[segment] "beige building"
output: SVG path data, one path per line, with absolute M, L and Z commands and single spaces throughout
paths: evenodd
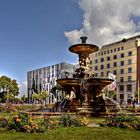
M 92 62 L 92 69 L 96 72 L 96 76 L 98 77 L 102 77 L 106 78 L 108 77 L 108 73 L 113 73 L 117 78 L 117 84 L 116 93 L 117 91 L 116 100 L 119 102 L 126 101 L 124 102 L 129 103 L 133 98 L 134 100 L 135 93 L 138 89 L 138 82 L 140 77 L 139 72 L 140 74 L 140 68 L 139 64 L 140 58 L 140 41 L 139 43 L 140 36 L 136 36 L 126 39 L 124 39 L 120 41 L 106 45 L 102 46 L 99 50 L 99 51 L 94 53 L 90 55 L 90 58 Z

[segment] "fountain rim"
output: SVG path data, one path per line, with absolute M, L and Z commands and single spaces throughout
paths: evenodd
M 85 43 L 87 44 L 81 43 L 77 44 L 75 44 L 69 47 L 69 51 L 73 52 L 74 53 L 80 54 L 84 52 L 93 53 L 93 52 L 97 52 L 99 49 L 100 48 L 96 45 L 92 44 L 89 44 Z
M 113 79 L 101 78 L 89 78 L 91 79 L 87 78 L 88 79 L 82 78 L 71 78 L 67 79 L 63 78 L 64 79 L 59 79 L 55 81 L 60 85 L 63 86 L 67 85 L 66 86 L 74 84 L 72 85 L 80 85 L 82 81 L 85 81 L 89 83 L 87 84 L 94 85 L 98 85 L 99 83 L 103 83 L 107 85 L 111 84 L 114 80 Z

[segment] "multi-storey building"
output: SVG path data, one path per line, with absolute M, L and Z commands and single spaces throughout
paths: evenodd
M 135 98 L 135 92 L 138 90 L 140 77 L 140 36 L 137 36 L 126 39 L 124 39 L 120 41 L 106 45 L 102 46 L 99 50 L 99 51 L 94 53 L 90 55 L 90 59 L 92 60 L 92 68 L 95 72 L 97 77 L 102 77 L 106 78 L 108 77 L 108 73 L 114 73 L 112 74 L 116 75 L 117 81 L 116 96 L 116 100 L 119 102 L 125 101 L 127 103 L 126 104 L 130 101 Z
M 32 95 L 32 94 L 36 92 L 36 93 L 40 93 L 41 91 L 45 90 L 49 92 L 50 92 L 51 89 L 56 86 L 57 83 L 56 82 L 57 79 L 67 77 L 72 77 L 71 73 L 72 74 L 75 68 L 75 66 L 74 65 L 63 62 L 64 63 L 61 63 L 53 65 L 38 69 L 27 72 L 27 83 L 28 97 L 28 101 L 29 103 L 33 102 Z M 47 104 L 51 104 L 55 102 L 54 94 L 49 93 L 51 94 L 49 96 L 46 100 Z M 61 98 L 61 94 L 60 96 L 58 92 L 57 99 L 58 102 Z

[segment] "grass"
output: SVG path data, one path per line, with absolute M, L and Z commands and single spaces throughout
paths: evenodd
M 80 127 L 76 127 L 72 128 L 72 127 L 70 128 L 61 128 L 54 130 L 52 130 L 47 133 L 38 134 L 36 133 L 32 134 L 28 133 L 8 132 L 1 132 L 0 135 L 0 140 L 139 140 L 140 138 L 140 131 L 125 129 L 116 128 L 102 127 L 96 128 Z

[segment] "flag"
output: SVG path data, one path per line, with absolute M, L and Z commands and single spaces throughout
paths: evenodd
M 109 86 L 108 84 L 108 90 L 112 90 L 110 91 L 115 90 L 116 86 L 116 75 L 112 74 L 113 73 L 108 73 L 108 78 L 114 80 Z

